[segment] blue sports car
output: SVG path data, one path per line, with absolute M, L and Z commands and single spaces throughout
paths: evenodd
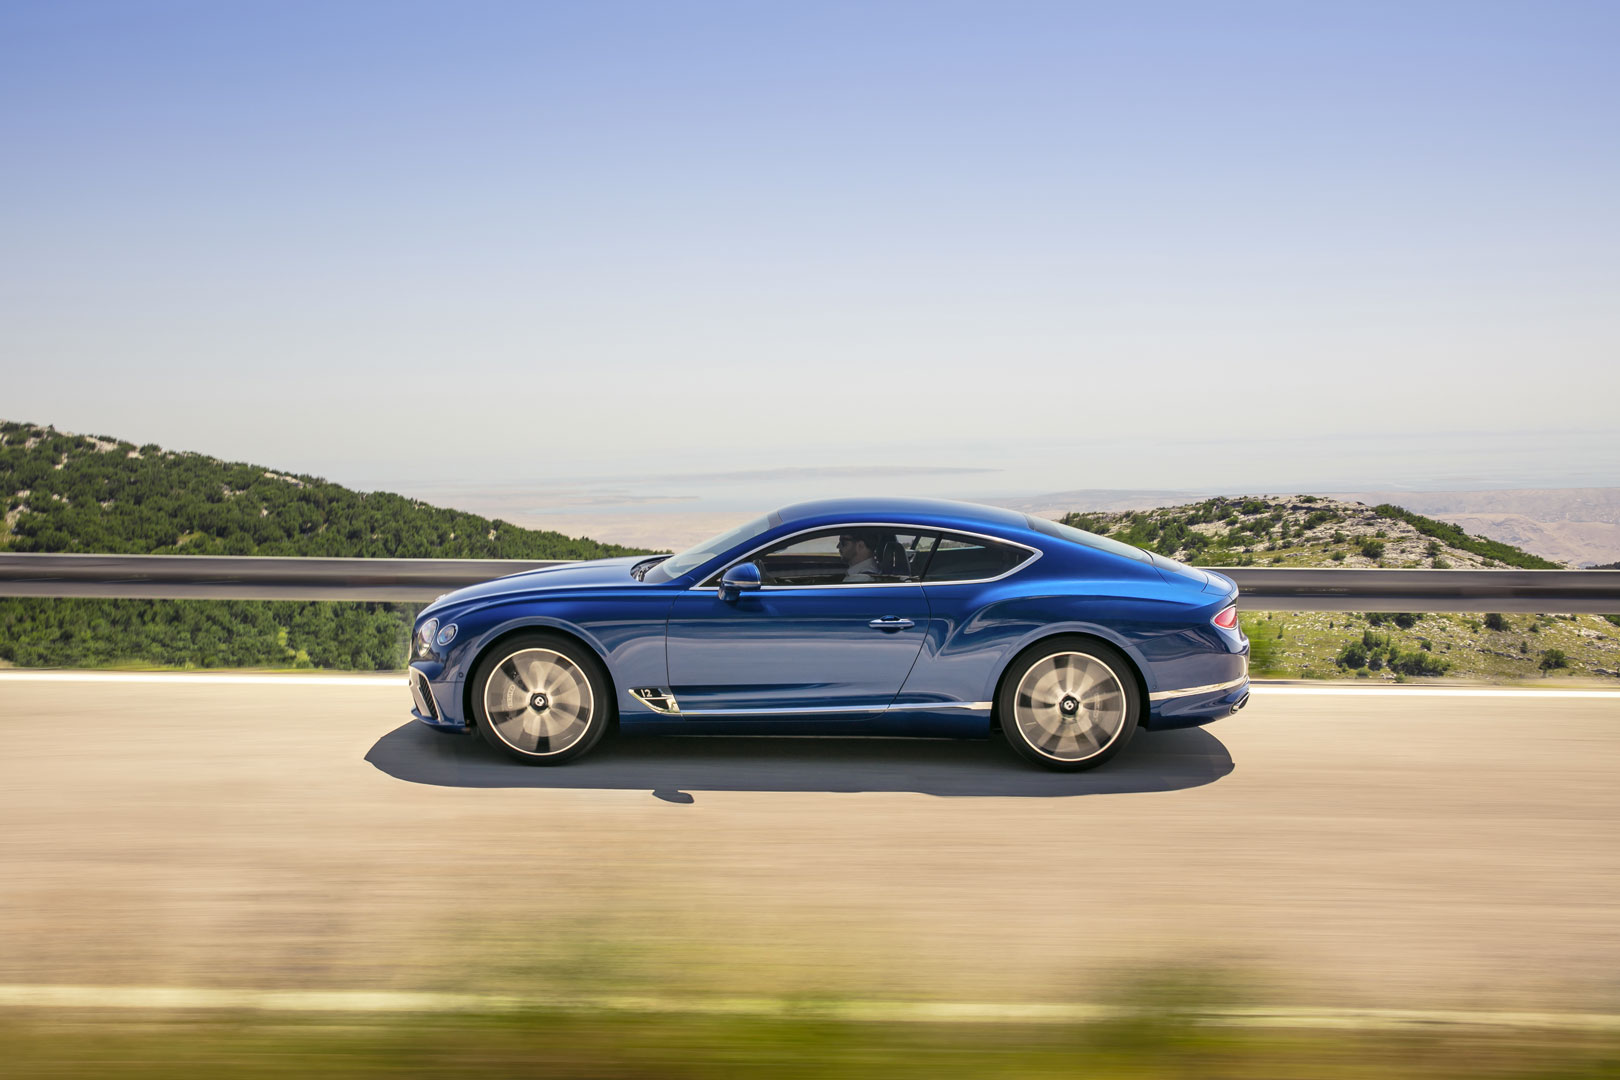
M 997 728 L 1025 758 L 1052 769 L 1079 770 L 1102 764 L 1124 748 L 1134 731 L 1202 724 L 1233 713 L 1248 702 L 1248 643 L 1238 624 L 1231 579 L 1051 521 L 993 507 L 931 500 L 844 499 L 801 503 L 770 513 L 678 554 L 598 560 L 520 573 L 449 593 L 422 611 L 415 626 L 409 678 L 416 720 L 440 729 L 477 729 L 491 745 L 526 763 L 559 764 L 586 754 L 610 728 L 684 734 L 895 735 L 985 737 Z

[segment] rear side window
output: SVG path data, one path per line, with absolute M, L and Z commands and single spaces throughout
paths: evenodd
M 1027 519 L 1033 529 L 1046 535 L 1094 549 L 1144 562 L 1152 562 L 1147 552 L 1139 548 L 1031 514 Z
M 927 582 L 971 581 L 1001 576 L 1033 557 L 1033 552 L 1025 548 L 974 537 L 960 536 L 946 533 L 941 535 L 923 571 L 921 580 Z

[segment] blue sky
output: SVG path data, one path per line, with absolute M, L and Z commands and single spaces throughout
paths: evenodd
M 413 484 L 615 485 L 644 472 L 677 491 L 686 475 L 826 467 L 865 470 L 856 486 L 962 494 L 1116 487 L 1195 489 L 1616 483 L 1620 378 L 1620 4 L 572 3 L 11 3 L 0 6 L 0 414 L 312 472 L 355 486 L 409 489 Z

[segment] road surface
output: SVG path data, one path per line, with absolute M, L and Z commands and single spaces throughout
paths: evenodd
M 1138 974 L 1179 967 L 1224 969 L 1270 998 L 1321 1006 L 1610 1009 L 1620 1006 L 1620 695 L 1586 697 L 1257 692 L 1246 712 L 1202 730 L 1139 735 L 1115 763 L 1091 774 L 1052 775 L 1022 764 L 1001 742 L 622 738 L 575 765 L 547 770 L 510 764 L 475 740 L 437 734 L 408 722 L 405 685 L 369 680 L 42 682 L 0 675 L 0 982 L 148 986 L 905 996 L 976 1001 L 1105 1001 Z

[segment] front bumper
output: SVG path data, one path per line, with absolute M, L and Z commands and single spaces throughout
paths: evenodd
M 408 670 L 408 681 L 413 702 L 412 715 L 415 720 L 434 728 L 444 730 L 464 730 L 466 726 L 462 718 L 446 711 L 443 704 L 446 700 L 454 702 L 456 696 L 445 692 L 456 684 L 442 684 L 435 686 L 427 670 L 431 665 L 413 663 Z

